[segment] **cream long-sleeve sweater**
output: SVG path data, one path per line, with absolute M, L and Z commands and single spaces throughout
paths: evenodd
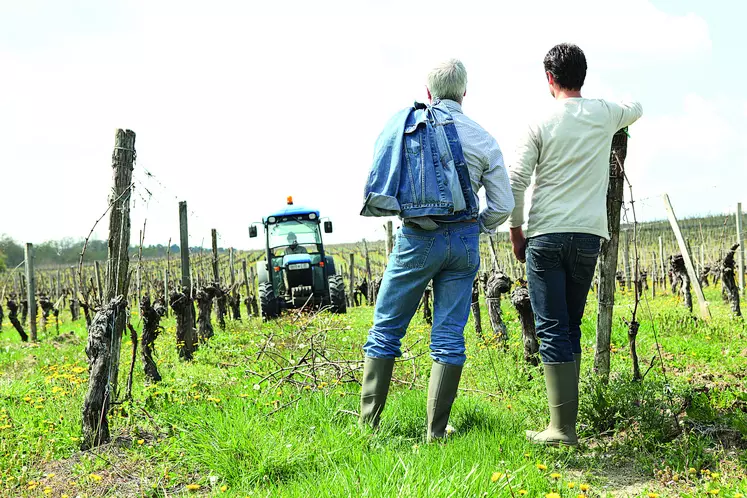
M 510 180 L 515 202 L 515 207 L 510 218 L 510 227 L 518 227 L 524 223 L 524 195 L 534 173 L 535 178 L 526 236 L 531 237 L 549 233 L 575 232 L 593 234 L 608 239 L 606 208 L 606 196 L 609 178 L 609 159 L 612 137 L 616 131 L 633 123 L 642 116 L 642 106 L 636 102 L 619 104 L 596 99 L 570 98 L 557 101 L 549 114 L 537 123 L 530 126 L 527 134 L 517 148 L 517 161 L 510 169 Z

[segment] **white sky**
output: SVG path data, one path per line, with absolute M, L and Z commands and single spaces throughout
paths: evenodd
M 463 59 L 470 77 L 464 111 L 496 136 L 508 159 L 526 122 L 549 101 L 541 61 L 552 44 L 573 41 L 585 50 L 589 65 L 585 96 L 614 99 L 635 98 L 643 102 L 645 117 L 632 127 L 627 165 L 641 219 L 665 217 L 659 194 L 669 192 L 678 216 L 734 211 L 747 186 L 747 103 L 738 80 L 744 82 L 740 49 L 719 39 L 712 13 L 683 10 L 639 0 L 625 2 L 581 1 L 570 14 L 557 14 L 555 2 L 396 2 L 392 1 L 332 2 L 122 1 L 0 0 L 0 231 L 22 242 L 85 236 L 106 207 L 111 180 L 110 162 L 115 127 L 135 130 L 137 159 L 132 243 L 147 216 L 146 244 L 178 242 L 178 200 L 189 201 L 191 245 L 209 244 L 210 228 L 218 228 L 221 246 L 258 247 L 247 235 L 247 225 L 283 204 L 288 195 L 334 219 L 335 231 L 328 243 L 381 238 L 383 220 L 358 217 L 375 139 L 391 113 L 425 97 L 424 76 L 435 61 L 451 57 Z M 710 11 L 730 12 L 709 1 Z M 105 220 L 95 234 L 106 237 Z

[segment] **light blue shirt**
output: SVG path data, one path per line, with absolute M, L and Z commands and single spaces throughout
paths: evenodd
M 514 199 L 507 171 L 504 164 L 503 155 L 495 138 L 474 121 L 465 115 L 460 104 L 451 100 L 441 100 L 452 115 L 468 168 L 472 189 L 476 198 L 475 202 L 479 204 L 477 193 L 481 187 L 485 187 L 486 199 L 486 206 L 479 214 L 478 220 L 481 232 L 492 235 L 502 223 L 506 221 L 514 208 Z M 434 229 L 438 226 L 429 218 L 415 218 L 410 220 L 427 229 Z

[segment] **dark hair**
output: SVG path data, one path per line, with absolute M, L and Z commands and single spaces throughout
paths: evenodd
M 587 68 L 586 58 L 583 51 L 577 45 L 566 43 L 562 43 L 553 47 L 547 54 L 544 59 L 544 68 L 546 72 L 550 72 L 555 80 L 562 89 L 579 91 L 584 84 Z

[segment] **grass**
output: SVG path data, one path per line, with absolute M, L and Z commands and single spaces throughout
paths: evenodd
M 731 319 L 717 289 L 707 289 L 714 317 L 708 322 L 692 319 L 674 297 L 661 295 L 649 301 L 666 368 L 665 376 L 658 361 L 642 383 L 630 383 L 631 368 L 623 317 L 630 316 L 631 297 L 619 292 L 612 341 L 612 375 L 609 385 L 598 384 L 591 373 L 597 301 L 591 295 L 583 325 L 585 356 L 582 372 L 580 435 L 584 441 L 578 450 L 535 447 L 524 441 L 524 430 L 542 428 L 548 421 L 541 370 L 523 363 L 518 318 L 506 299 L 502 306 L 510 335 L 508 351 L 477 339 L 472 322 L 467 325 L 468 361 L 451 420 L 457 431 L 446 443 L 425 444 L 425 392 L 430 363 L 427 351 L 429 329 L 418 313 L 405 339 L 408 359 L 397 364 L 394 383 L 379 432 L 361 431 L 353 414 L 358 408 L 360 371 L 341 375 L 335 360 L 358 360 L 372 315 L 371 307 L 349 309 L 348 315 L 286 316 L 275 322 L 264 324 L 255 319 L 232 322 L 199 350 L 191 364 L 177 360 L 173 317 L 162 322 L 166 329 L 156 343 L 162 383 L 147 386 L 137 361 L 132 400 L 115 406 L 111 416 L 114 442 L 92 452 L 79 452 L 81 408 L 87 384 L 84 323 L 63 318 L 59 337 L 51 326 L 37 344 L 22 344 L 5 319 L 0 340 L 0 496 L 185 496 L 194 495 L 320 497 L 361 496 L 557 496 L 739 496 L 747 493 L 745 477 L 747 437 L 747 332 L 743 321 Z M 264 376 L 298 362 L 309 349 L 309 341 L 333 363 L 318 367 L 311 378 L 299 374 L 284 383 Z M 643 371 L 656 352 L 651 321 L 644 302 L 638 343 Z M 125 338 L 120 369 L 123 384 L 128 369 L 131 344 Z M 139 318 L 133 313 L 132 321 L 139 330 Z M 489 328 L 485 309 L 483 326 Z

